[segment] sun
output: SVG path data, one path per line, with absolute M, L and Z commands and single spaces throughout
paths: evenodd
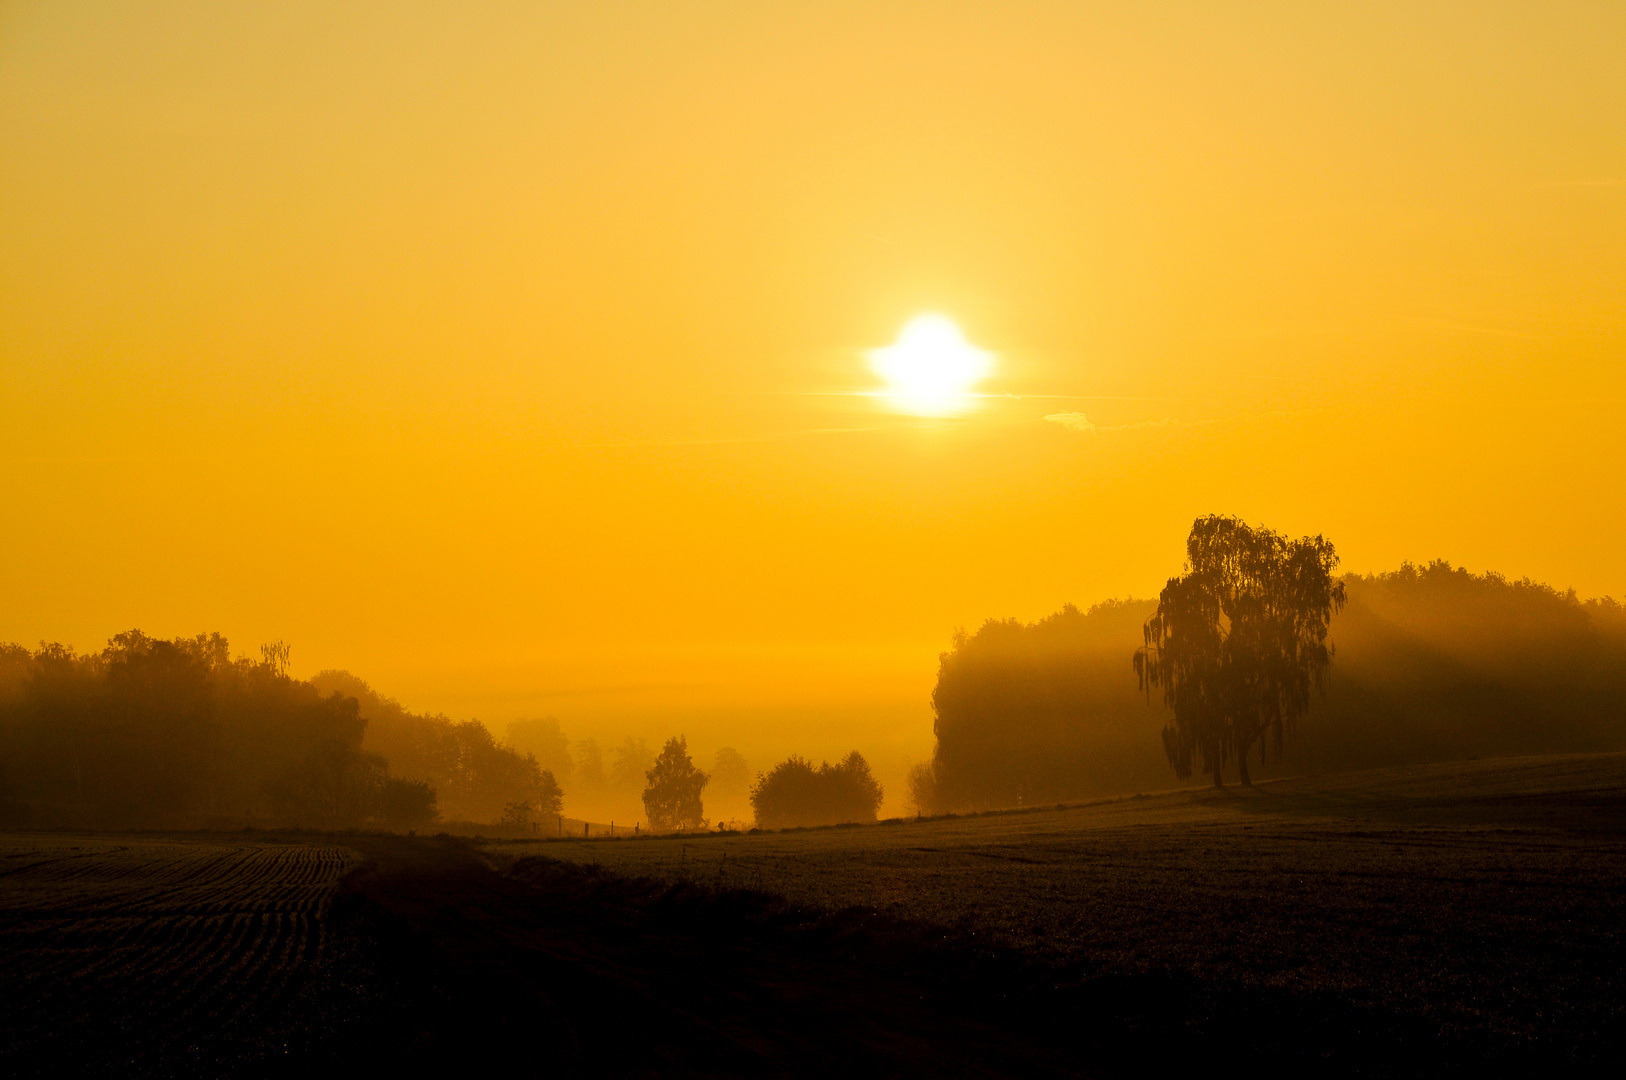
M 994 355 L 970 345 L 957 325 L 948 318 L 934 314 L 923 314 L 906 323 L 893 345 L 868 352 L 871 368 L 887 384 L 881 395 L 898 411 L 923 416 L 946 416 L 962 413 L 976 406 L 978 399 L 972 389 L 992 371 Z

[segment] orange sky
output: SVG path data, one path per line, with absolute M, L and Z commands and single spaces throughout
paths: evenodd
M 854 744 L 895 764 L 927 753 L 934 658 L 955 626 L 1158 590 L 1196 514 L 1228 511 L 1291 533 L 1325 532 L 1354 571 L 1437 557 L 1598 594 L 1626 595 L 1621 409 L 1626 403 L 1626 6 L 1485 4 L 341 4 L 0 5 L 0 640 L 61 640 L 88 649 L 131 625 L 163 635 L 219 628 L 242 647 L 289 639 L 296 673 L 343 665 L 410 704 L 490 721 L 553 712 L 570 732 L 637 730 L 834 755 Z M 974 413 L 945 420 L 898 415 L 878 398 L 865 355 L 925 310 L 951 316 L 998 364 Z M 1082 412 L 1094 432 L 1043 420 Z

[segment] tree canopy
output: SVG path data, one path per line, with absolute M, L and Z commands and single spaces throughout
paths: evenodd
M 401 827 L 428 824 L 436 815 L 436 794 L 426 783 L 391 775 L 384 759 L 362 747 L 366 723 L 354 698 L 329 693 L 285 675 L 289 649 L 282 644 L 262 650 L 262 660 L 231 659 L 228 641 L 217 633 L 161 641 L 134 630 L 116 635 L 100 653 L 81 654 L 60 645 L 0 647 L 0 758 L 8 767 L 0 780 L 0 811 L 12 821 L 42 825 L 187 826 L 254 823 L 336 827 L 369 823 Z
M 553 773 L 543 768 L 534 755 L 499 741 L 477 720 L 456 721 L 444 716 L 413 714 L 395 700 L 376 693 L 365 681 L 343 670 L 326 670 L 312 677 L 310 684 L 322 691 L 354 698 L 365 725 L 363 748 L 387 760 L 392 774 L 428 784 L 437 792 L 441 814 L 450 821 L 491 823 L 500 820 L 511 803 L 527 804 L 541 813 L 559 813 L 551 808 L 560 788 Z
M 650 827 L 657 831 L 703 830 L 706 826 L 701 795 L 709 779 L 708 774 L 695 767 L 688 753 L 686 737 L 678 736 L 668 740 L 660 754 L 647 770 L 643 801 Z
M 884 795 L 883 787 L 874 779 L 867 762 L 856 749 L 834 767 L 826 761 L 816 768 L 806 759 L 793 755 L 762 776 L 753 787 L 750 798 L 758 826 L 764 828 L 776 828 L 874 822 Z
M 1247 760 L 1256 746 L 1263 762 L 1269 745 L 1279 751 L 1307 708 L 1333 656 L 1327 640 L 1331 617 L 1345 602 L 1345 585 L 1331 576 L 1338 562 L 1333 543 L 1320 536 L 1290 540 L 1264 527 L 1253 527 L 1234 517 L 1208 516 L 1196 520 L 1188 537 L 1186 573 L 1168 580 L 1154 613 L 1144 626 L 1144 643 L 1133 659 L 1143 690 L 1160 687 L 1174 717 L 1161 733 L 1166 755 L 1180 777 L 1190 777 L 1197 762 L 1220 786 L 1226 761 L 1235 756 L 1243 785 L 1251 783 Z
M 553 717 L 535 719 L 518 719 L 510 722 L 506 727 L 507 743 L 520 753 L 530 753 L 536 758 L 541 768 L 553 774 L 558 781 L 568 780 L 574 771 L 574 760 L 570 752 L 570 741 L 561 730 L 559 721 Z
M 940 655 L 938 679 L 932 695 L 936 744 L 933 760 L 911 783 L 910 796 L 925 814 L 972 807 L 1034 805 L 1095 793 L 1117 784 L 1151 782 L 1152 776 L 1125 776 L 1124 760 L 1134 759 L 1146 742 L 1145 706 L 1122 656 L 1139 638 L 1150 606 L 1142 601 L 1107 601 L 1084 612 L 1071 605 L 1039 621 L 989 620 L 973 633 L 957 632 L 950 650 Z
M 1295 772 L 1376 767 L 1476 756 L 1593 752 L 1626 749 L 1626 607 L 1608 598 L 1587 600 L 1537 582 L 1469 571 L 1438 559 L 1375 575 L 1343 575 L 1347 602 L 1333 617 L 1327 641 L 1338 649 L 1325 673 L 1325 691 L 1267 767 Z M 1156 599 L 1100 603 L 1086 612 L 1070 606 L 1037 621 L 993 620 L 956 637 L 941 659 L 934 699 L 936 744 L 932 760 L 911 772 L 909 799 L 925 813 L 1077 800 L 1165 787 L 1170 766 L 1159 732 L 1171 715 L 1160 700 L 1150 711 L 1129 657 L 1144 641 L 1144 625 L 1157 611 Z

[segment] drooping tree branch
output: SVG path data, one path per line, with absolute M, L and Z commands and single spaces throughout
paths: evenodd
M 1319 689 L 1333 651 L 1326 641 L 1332 614 L 1344 603 L 1344 585 L 1331 577 L 1338 560 L 1332 543 L 1319 536 L 1292 541 L 1268 529 L 1252 527 L 1234 517 L 1208 516 L 1195 521 L 1188 539 L 1186 573 L 1170 579 L 1160 595 L 1158 610 L 1145 626 L 1145 642 L 1133 658 L 1143 691 L 1159 686 L 1175 717 L 1162 733 L 1166 753 L 1178 776 L 1189 777 L 1196 762 L 1221 785 L 1224 765 L 1234 755 L 1244 784 L 1249 783 L 1248 758 L 1257 745 L 1262 759 L 1272 743 L 1278 753 L 1309 706 L 1312 689 Z

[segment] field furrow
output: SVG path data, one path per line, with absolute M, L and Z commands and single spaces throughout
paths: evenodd
M 0 1046 L 58 1045 L 77 1061 L 104 1044 L 111 1048 L 96 1064 L 108 1071 L 139 1074 L 174 1058 L 178 1045 L 192 1055 L 201 1033 L 222 1033 L 230 1023 L 248 1022 L 320 961 L 321 920 L 334 885 L 358 857 L 346 848 L 298 843 L 220 843 L 56 835 L 0 838 L 0 949 L 8 959 L 0 968 L 0 997 L 17 1004 L 0 1017 Z

